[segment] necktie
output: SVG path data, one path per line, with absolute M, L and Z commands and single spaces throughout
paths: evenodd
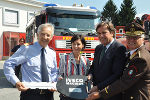
M 41 50 L 41 70 L 42 82 L 49 82 L 48 72 L 45 59 L 45 54 L 44 53 L 45 49 L 43 47 Z
M 106 46 L 103 46 L 103 48 L 101 52 L 100 57 L 99 63 L 100 63 L 105 54 L 106 48 Z
M 131 56 L 130 51 L 128 54 L 128 58 Z

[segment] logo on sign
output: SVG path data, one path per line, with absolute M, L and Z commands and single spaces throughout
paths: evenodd
M 66 85 L 83 85 L 83 79 L 74 79 L 66 78 Z

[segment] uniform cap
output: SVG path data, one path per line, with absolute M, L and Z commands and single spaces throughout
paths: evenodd
M 125 31 L 125 36 L 139 36 L 145 33 L 145 31 L 141 25 L 137 23 L 133 22 L 131 23 L 127 25 L 126 24 Z

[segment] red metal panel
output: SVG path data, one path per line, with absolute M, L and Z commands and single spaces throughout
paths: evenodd
M 3 32 L 3 56 L 9 56 L 11 50 L 14 46 L 18 45 L 20 37 L 21 38 L 25 38 L 26 33 L 25 35 L 25 33 L 13 32 Z
M 26 33 L 19 33 L 19 38 L 23 38 L 26 39 Z
M 3 32 L 3 56 L 9 56 L 9 42 L 10 32 Z
M 53 48 L 55 50 L 66 50 L 67 51 L 72 49 L 66 48 L 62 48 L 64 49 L 60 48 L 56 48 L 55 45 L 55 41 L 58 40 L 71 40 L 72 36 L 53 36 L 53 38 L 51 42 L 50 41 L 49 46 Z M 85 40 L 98 40 L 98 37 L 85 37 Z M 91 50 L 94 50 L 96 48 L 92 49 L 83 49 L 85 50 L 89 50 L 87 51 Z

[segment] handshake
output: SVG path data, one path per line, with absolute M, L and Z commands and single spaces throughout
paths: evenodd
M 88 94 L 89 94 L 87 98 L 84 100 L 94 100 L 100 98 L 100 96 L 99 91 L 97 86 L 94 86 L 89 92 L 88 90 Z M 92 79 L 92 75 L 90 75 L 92 74 L 88 75 L 88 80 L 91 80 Z
M 87 98 L 84 100 L 94 100 L 100 98 L 100 94 L 98 90 L 97 86 L 95 86 L 87 93 L 89 94 Z

